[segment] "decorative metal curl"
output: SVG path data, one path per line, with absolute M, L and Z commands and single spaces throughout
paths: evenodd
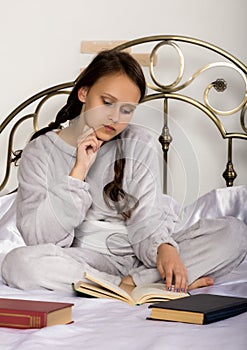
M 227 67 L 232 69 L 236 71 L 241 76 L 244 81 L 246 90 L 247 90 L 247 79 L 245 74 L 237 66 L 232 63 L 226 62 L 216 62 L 208 64 L 202 67 L 193 74 L 183 83 L 179 85 L 183 77 L 184 73 L 184 57 L 182 52 L 179 46 L 173 41 L 165 40 L 156 45 L 151 52 L 150 57 L 149 73 L 151 78 L 155 85 L 148 83 L 147 82 L 147 86 L 154 91 L 163 92 L 174 92 L 182 90 L 189 85 L 201 74 L 209 69 L 217 67 Z M 176 49 L 180 59 L 179 68 L 179 72 L 177 77 L 174 82 L 168 85 L 165 85 L 159 82 L 155 76 L 154 71 L 154 64 L 155 58 L 157 54 L 158 49 L 165 45 L 169 45 Z M 224 92 L 227 88 L 227 82 L 223 78 L 219 78 L 210 84 L 206 88 L 204 92 L 204 101 L 207 107 L 215 113 L 223 116 L 233 114 L 240 110 L 247 101 L 247 96 L 245 96 L 241 102 L 237 107 L 233 109 L 228 111 L 224 111 L 218 110 L 209 104 L 208 97 L 209 90 L 213 87 L 218 92 Z
M 151 50 L 150 59 L 149 72 L 153 82 L 157 85 L 156 86 L 152 85 L 148 83 L 147 85 L 153 90 L 160 91 L 170 91 L 179 84 L 183 76 L 184 72 L 184 57 L 180 48 L 177 44 L 171 41 L 162 41 L 154 47 L 152 51 Z M 160 47 L 164 46 L 167 45 L 173 47 L 177 52 L 179 56 L 180 61 L 179 68 L 179 72 L 177 77 L 174 81 L 173 83 L 166 85 L 160 83 L 156 78 L 154 72 L 154 63 L 156 55 L 157 52 Z M 156 87 L 157 86 L 161 89 L 157 89 L 157 87 Z
M 227 86 L 226 80 L 222 79 L 215 79 L 217 80 L 213 82 L 208 85 L 204 91 L 204 95 L 203 96 L 205 104 L 208 108 L 216 114 L 223 116 L 226 116 L 231 115 L 239 111 L 245 105 L 247 101 L 247 97 L 246 92 L 242 100 L 238 106 L 230 110 L 223 111 L 215 108 L 210 104 L 208 99 L 209 91 L 213 88 L 218 92 L 222 92 L 226 90 Z M 244 81 L 245 85 L 245 91 L 247 91 L 247 80 L 246 76 L 240 69 L 236 67 L 232 64 L 227 62 L 218 62 L 216 63 L 211 64 L 206 68 L 210 68 L 218 66 L 227 67 L 232 69 L 237 72 L 241 76 Z
M 247 108 L 247 104 L 246 102 L 242 109 L 240 117 L 240 121 L 242 129 L 247 133 L 247 126 L 245 124 L 245 115 Z

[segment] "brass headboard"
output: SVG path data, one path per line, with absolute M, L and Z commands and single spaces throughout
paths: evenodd
M 233 165 L 233 139 L 247 140 L 247 127 L 245 123 L 245 115 L 247 107 L 247 67 L 238 59 L 223 49 L 204 41 L 189 37 L 169 35 L 158 35 L 145 37 L 121 43 L 113 42 L 83 42 L 82 49 L 88 54 L 93 54 L 101 49 L 115 47 L 120 50 L 129 50 L 143 66 L 147 80 L 148 94 L 143 102 L 163 100 L 163 124 L 159 140 L 162 146 L 164 161 L 163 184 L 165 194 L 167 190 L 167 167 L 169 146 L 173 140 L 169 130 L 169 101 L 178 101 L 189 104 L 203 112 L 215 125 L 223 139 L 227 141 L 226 169 L 222 172 L 227 186 L 232 186 L 237 175 Z M 36 94 L 22 103 L 4 119 L 0 127 L 0 134 L 8 139 L 6 166 L 5 174 L 0 186 L 0 191 L 7 185 L 11 170 L 11 159 L 14 152 L 13 145 L 16 132 L 22 123 L 28 119 L 32 121 L 34 131 L 39 129 L 39 121 L 40 111 L 44 104 L 54 96 L 68 94 L 76 81 L 72 81 L 51 87 Z M 225 92 L 228 87 L 228 80 L 221 75 L 205 84 L 201 100 L 185 93 L 192 84 L 206 72 L 208 72 L 213 68 L 225 68 L 234 72 L 240 80 L 241 90 L 241 98 L 237 92 L 237 105 L 229 109 L 218 108 L 214 107 L 209 98 L 212 91 Z M 169 72 L 169 62 L 174 66 L 174 59 L 169 58 L 167 62 L 163 52 L 168 49 L 173 49 L 177 57 L 177 77 L 170 83 L 161 82 L 167 76 L 163 72 L 158 79 L 156 72 L 164 60 L 166 72 Z M 197 68 L 193 61 L 195 48 L 201 50 L 198 56 L 205 58 L 208 52 L 213 53 L 217 58 Z M 239 131 L 227 132 L 222 119 L 227 116 L 234 116 L 239 122 Z M 194 72 L 185 79 L 186 63 L 185 55 L 189 53 Z M 135 53 L 135 48 L 140 48 L 141 52 Z M 238 80 L 235 76 L 234 83 Z M 7 137 L 4 132 L 8 133 Z

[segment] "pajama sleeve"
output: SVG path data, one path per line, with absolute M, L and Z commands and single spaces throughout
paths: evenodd
M 91 196 L 89 192 L 89 186 L 87 183 L 69 176 L 69 172 L 64 172 L 62 168 L 59 168 L 59 153 L 56 157 L 52 157 L 56 151 L 50 152 L 47 146 L 37 139 L 27 145 L 22 155 L 18 173 L 18 177 L 19 185 L 17 195 L 17 226 L 22 235 L 24 240 L 27 245 L 32 245 L 48 243 L 52 243 L 64 247 L 70 247 L 74 238 L 74 228 L 78 226 L 83 220 L 92 202 Z

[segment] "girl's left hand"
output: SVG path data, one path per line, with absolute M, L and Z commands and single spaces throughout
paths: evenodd
M 187 270 L 180 257 L 178 253 L 176 248 L 169 244 L 163 243 L 158 247 L 157 262 L 157 268 L 162 278 L 166 280 L 166 287 L 168 290 L 171 289 L 173 279 L 174 277 L 174 290 L 178 292 L 186 292 L 188 287 L 187 282 Z
M 92 165 L 96 159 L 96 157 L 100 147 L 103 143 L 103 141 L 97 139 L 96 134 L 92 128 L 88 128 L 90 129 L 84 130 L 82 134 L 77 141 L 77 147 L 76 160 L 74 165 L 69 175 L 76 178 L 80 179 L 84 181 L 89 170 Z

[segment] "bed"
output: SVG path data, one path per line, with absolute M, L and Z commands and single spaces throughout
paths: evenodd
M 147 78 L 148 94 L 140 107 L 140 111 L 134 122 L 140 124 L 152 133 L 160 150 L 161 175 L 163 183 L 164 195 L 172 197 L 184 224 L 189 226 L 202 217 L 218 217 L 224 215 L 236 216 L 247 224 L 247 171 L 246 166 L 247 126 L 245 120 L 247 105 L 247 66 L 225 50 L 205 41 L 183 36 L 162 35 L 140 38 L 126 42 L 114 42 L 82 41 L 81 51 L 86 60 L 103 48 L 118 47 L 118 49 L 130 51 L 142 65 Z M 212 324 L 203 326 L 188 324 L 146 320 L 150 313 L 147 305 L 132 307 L 123 302 L 103 299 L 80 298 L 73 293 L 38 290 L 24 291 L 8 287 L 0 279 L 0 297 L 69 302 L 74 303 L 73 312 L 73 323 L 69 325 L 60 325 L 38 329 L 22 330 L 0 327 L 0 350 L 23 349 L 112 349 L 202 349 L 246 350 L 247 346 L 247 336 L 246 331 L 247 313 Z M 0 129 L 2 179 L 0 186 L 0 264 L 8 251 L 24 244 L 22 238 L 15 225 L 16 167 L 11 160 L 14 153 L 23 148 L 28 141 L 32 132 L 47 124 L 66 97 L 75 82 L 71 81 L 54 86 L 37 93 L 20 104 L 6 118 L 2 118 Z M 216 281 L 215 285 L 195 290 L 191 293 L 207 293 L 247 297 L 247 257 L 239 266 L 222 280 Z M 202 160 L 199 164 L 194 151 L 198 149 L 194 142 L 201 137 L 214 148 L 221 148 L 220 154 L 221 158 L 212 167 Z M 181 138 L 181 134 L 176 129 L 183 130 L 183 136 L 190 148 L 176 144 L 176 138 Z M 187 176 L 186 183 L 181 182 L 181 164 Z M 191 110 L 201 116 L 189 121 Z M 184 119 L 193 134 L 187 137 Z M 206 132 L 204 123 L 210 123 L 209 133 L 204 138 Z M 178 123 L 175 118 L 182 114 L 184 118 Z M 146 121 L 153 113 L 151 126 Z M 179 191 L 174 184 L 175 180 L 180 182 Z M 185 105 L 192 108 L 187 116 Z M 183 156 L 187 159 L 179 165 L 179 161 Z M 213 186 L 210 181 L 217 178 Z M 170 72 L 175 68 L 175 76 Z M 226 93 L 226 101 L 221 100 Z M 205 151 L 204 143 L 201 150 Z

